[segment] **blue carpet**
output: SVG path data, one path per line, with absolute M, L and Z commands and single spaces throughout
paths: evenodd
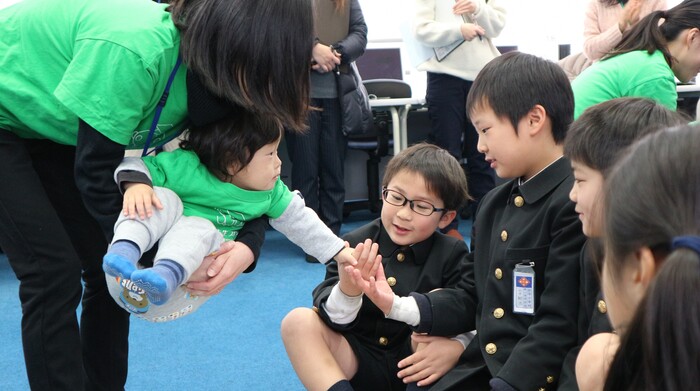
M 311 291 L 324 277 L 323 265 L 304 262 L 304 253 L 276 231 L 269 230 L 257 268 L 253 273 L 241 276 L 218 296 L 212 298 L 194 314 L 174 322 L 155 324 L 136 319 L 131 321 L 130 348 L 130 367 L 126 390 L 184 389 L 195 390 L 304 390 L 287 358 L 279 333 L 279 324 L 287 312 L 297 306 L 311 306 Z M 21 310 L 18 297 L 18 283 L 4 255 L 0 254 L 0 334 L 3 338 L 3 349 L 0 358 L 0 390 L 28 390 L 21 345 L 20 328 Z M 377 216 L 369 212 L 352 212 L 343 225 L 343 233 L 359 227 Z M 460 223 L 460 231 L 467 238 L 471 225 L 469 220 Z

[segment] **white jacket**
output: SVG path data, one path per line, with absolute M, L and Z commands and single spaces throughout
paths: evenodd
M 487 3 L 483 0 L 472 0 L 478 4 L 477 12 L 473 16 L 479 26 L 484 27 L 485 33 L 482 39 L 476 38 L 464 42 L 439 63 L 434 56 L 417 67 L 418 70 L 452 75 L 467 80 L 473 80 L 484 65 L 500 54 L 492 42 L 492 38 L 498 37 L 505 25 L 505 8 L 498 6 L 498 0 L 491 0 Z M 416 0 L 416 18 L 414 22 L 414 34 L 417 40 L 424 45 L 431 48 L 444 46 L 459 40 L 463 39 L 460 28 L 463 21 L 461 17 L 452 13 L 452 8 L 455 4 L 455 0 Z M 465 22 L 473 23 L 469 16 L 465 16 Z

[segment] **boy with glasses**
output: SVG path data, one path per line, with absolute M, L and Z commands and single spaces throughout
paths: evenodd
M 454 286 L 460 278 L 461 266 L 468 252 L 465 242 L 442 234 L 436 230 L 446 227 L 455 217 L 458 209 L 469 198 L 466 181 L 459 163 L 446 151 L 430 144 L 418 144 L 402 151 L 388 163 L 383 180 L 383 205 L 380 218 L 344 236 L 351 247 L 364 242 L 360 259 L 366 267 L 364 274 L 368 276 L 375 273 L 378 263 L 382 264 L 387 276 L 387 282 L 397 295 L 406 295 L 410 292 L 428 292 L 438 288 Z M 307 390 L 344 390 L 361 389 L 403 390 L 405 386 L 397 375 L 399 361 L 413 353 L 410 327 L 405 323 L 391 320 L 369 300 L 364 300 L 362 293 L 343 268 L 339 269 L 335 262 L 327 267 L 326 279 L 313 291 L 314 308 L 297 308 L 290 312 L 282 322 L 282 335 L 288 354 L 296 372 Z

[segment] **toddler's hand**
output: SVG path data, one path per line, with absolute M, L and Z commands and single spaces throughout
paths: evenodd
M 123 214 L 134 220 L 137 216 L 142 220 L 153 215 L 153 206 L 159 209 L 163 209 L 162 205 L 151 186 L 141 183 L 129 183 L 125 185 L 125 191 L 123 199 Z
M 339 253 L 334 256 L 334 260 L 338 263 L 338 267 L 340 268 L 348 265 L 353 266 L 357 265 L 357 260 L 354 255 L 355 249 L 349 248 L 347 242 L 346 242 L 344 247 Z

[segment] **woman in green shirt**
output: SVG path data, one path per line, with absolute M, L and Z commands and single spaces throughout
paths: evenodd
M 289 129 L 303 129 L 308 107 L 308 77 L 313 39 L 311 0 L 173 0 L 170 5 L 143 0 L 26 0 L 0 10 L 0 209 L 0 244 L 20 282 L 23 345 L 29 385 L 33 389 L 123 389 L 126 380 L 128 349 L 128 314 L 115 304 L 107 291 L 101 261 L 123 201 L 112 176 L 128 148 L 143 148 L 150 137 L 152 148 L 178 135 L 190 122 L 198 125 L 220 121 L 236 106 L 278 119 Z M 264 222 L 248 223 L 238 236 L 237 262 L 214 261 L 211 272 L 219 273 L 208 281 L 190 287 L 195 294 L 214 294 L 245 269 L 251 269 L 264 235 Z M 76 310 L 82 297 L 82 311 L 79 330 Z M 166 100 L 161 109 L 156 109 L 160 100 Z
M 604 59 L 585 70 L 572 83 L 575 100 L 575 119 L 587 108 L 610 99 L 624 97 L 645 97 L 654 99 L 669 108 L 675 110 L 677 106 L 676 78 L 682 82 L 687 82 L 700 72 L 700 0 L 688 0 L 666 11 L 654 11 L 625 33 L 621 41 Z

